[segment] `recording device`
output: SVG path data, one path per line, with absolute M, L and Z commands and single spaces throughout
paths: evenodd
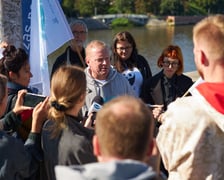
M 92 99 L 92 104 L 90 108 L 89 107 L 88 117 L 91 113 L 95 112 L 98 112 L 101 108 L 104 102 L 103 98 L 100 96 L 95 96 L 93 100 Z
M 33 110 L 31 109 L 27 110 L 23 110 L 20 114 L 21 120 L 21 124 L 18 128 L 17 132 L 19 137 L 25 142 L 28 137 L 29 134 L 31 129 L 32 123 L 32 114 Z M 42 95 L 30 93 L 26 93 L 24 96 L 23 103 L 24 106 L 33 107 L 35 107 L 39 102 L 44 101 L 44 100 L 46 97 Z M 11 106 L 8 108 L 12 109 L 14 108 L 17 98 L 17 94 L 15 95 L 13 95 L 11 101 Z
M 96 113 L 101 109 L 103 104 L 104 104 L 104 101 L 102 97 L 100 96 L 95 96 L 93 100 L 92 99 L 92 104 L 89 110 L 88 115 L 89 116 L 92 112 L 93 114 L 91 118 L 92 122 L 92 126 L 94 126 L 94 121 L 96 118 Z
M 44 100 L 46 97 L 42 95 L 30 93 L 26 93 L 24 97 L 24 106 L 34 107 L 39 103 L 43 101 L 44 101 Z

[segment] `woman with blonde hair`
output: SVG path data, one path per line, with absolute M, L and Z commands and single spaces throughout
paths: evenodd
M 55 176 L 54 169 L 55 165 L 66 165 L 83 164 L 96 161 L 95 157 L 92 150 L 92 138 L 94 131 L 86 128 L 80 123 L 82 119 L 79 118 L 78 114 L 85 101 L 86 91 L 86 77 L 82 69 L 78 67 L 74 66 L 62 66 L 53 74 L 51 82 L 51 87 L 50 102 L 51 106 L 49 112 L 49 120 L 45 124 L 43 128 L 42 135 L 42 147 L 44 155 L 45 176 L 44 177 L 45 179 L 54 180 Z

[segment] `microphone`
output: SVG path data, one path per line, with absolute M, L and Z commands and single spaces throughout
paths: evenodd
M 91 113 L 95 112 L 98 112 L 102 107 L 102 106 L 104 103 L 104 101 L 102 97 L 100 96 L 95 96 L 93 100 L 92 99 L 92 104 L 88 112 L 88 117 Z
M 97 97 L 96 95 L 92 101 L 92 104 L 88 112 L 88 117 L 92 112 L 93 114 L 91 118 L 92 122 L 92 128 L 94 125 L 94 121 L 96 117 L 96 113 L 101 109 L 103 104 L 104 104 L 104 101 L 102 97 L 98 95 Z

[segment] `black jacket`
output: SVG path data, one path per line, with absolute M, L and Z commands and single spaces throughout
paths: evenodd
M 65 52 L 58 57 L 55 61 L 55 64 L 54 62 L 52 69 L 51 76 L 51 78 L 53 74 L 57 69 L 63 65 L 66 65 L 67 59 L 68 57 L 69 59 L 69 61 L 71 65 L 76 65 L 80 67 L 83 67 L 83 64 L 79 57 L 78 53 L 73 51 L 70 46 L 65 50 Z M 85 59 L 85 52 L 84 47 L 82 51 L 81 50 L 81 55 L 83 58 L 84 61 Z
M 46 121 L 43 127 L 42 134 L 42 146 L 44 157 L 44 161 L 43 165 L 44 165 L 43 171 L 41 174 L 43 175 L 42 179 L 47 180 L 55 180 L 55 174 L 54 169 L 55 165 L 77 165 L 89 163 L 97 161 L 93 153 L 92 138 L 94 134 L 94 130 L 89 129 L 84 127 L 80 123 L 78 118 L 72 116 L 66 115 L 65 117 L 68 124 L 66 128 L 62 129 L 59 135 L 52 139 L 52 126 L 55 122 L 51 120 Z
M 149 65 L 146 59 L 142 56 L 138 54 L 137 57 L 138 57 L 137 62 L 137 67 L 141 73 L 143 77 L 143 80 L 145 80 L 152 77 L 152 73 Z
M 141 94 L 140 96 L 145 103 L 150 104 L 163 104 L 164 106 L 164 110 L 166 110 L 168 104 L 165 99 L 165 93 L 163 80 L 164 78 L 163 70 L 161 71 L 152 77 L 144 81 Z M 173 90 L 173 100 L 174 100 L 178 97 L 179 97 L 183 96 L 188 89 L 193 85 L 193 83 L 192 79 L 183 74 L 179 75 L 176 75 L 176 74 L 169 80 Z

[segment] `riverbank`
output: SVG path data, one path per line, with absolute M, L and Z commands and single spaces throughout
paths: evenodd
M 88 30 L 100 30 L 109 29 L 109 27 L 107 25 L 100 21 L 92 18 L 78 18 L 83 21 L 84 21 L 88 28 Z M 70 22 L 76 19 L 72 18 L 67 20 L 69 21 L 67 22 Z
M 198 22 L 202 19 L 206 17 L 204 16 L 170 16 L 158 17 L 152 16 L 154 17 L 149 16 L 149 18 L 147 22 L 146 21 L 145 26 L 170 26 L 187 25 L 194 24 Z M 78 18 L 85 22 L 89 30 L 100 30 L 109 29 L 112 28 L 101 21 L 97 19 L 89 18 Z M 75 19 L 73 18 L 67 20 L 70 22 Z
M 147 27 L 154 26 L 171 26 L 186 25 L 190 25 L 195 24 L 207 16 L 169 16 L 159 17 L 155 17 L 153 16 L 152 18 L 151 16 L 146 24 Z

